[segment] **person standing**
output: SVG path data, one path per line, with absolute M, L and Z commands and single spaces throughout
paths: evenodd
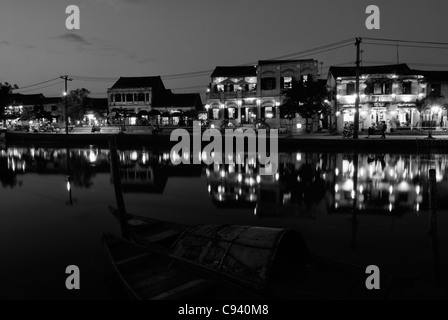
M 387 129 L 387 125 L 385 121 L 382 121 L 382 128 L 381 126 L 382 133 L 381 138 L 385 139 L 386 138 L 385 134 Z

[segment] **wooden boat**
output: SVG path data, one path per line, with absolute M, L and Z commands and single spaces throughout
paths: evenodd
M 204 300 L 211 299 L 215 300 L 246 299 L 260 299 L 260 296 L 241 286 L 222 278 L 217 274 L 173 255 L 152 250 L 108 233 L 104 233 L 102 239 L 115 270 L 127 292 L 131 298 L 141 300 L 157 300 L 186 299 L 193 300 L 197 299 Z
M 174 242 L 178 239 L 181 234 L 189 228 L 188 226 L 181 224 L 164 221 L 126 213 L 121 216 L 119 210 L 109 206 L 109 209 L 116 218 L 119 219 L 123 218 L 122 225 L 123 232 L 126 233 L 129 238 L 141 245 L 161 249 L 167 251 Z
M 187 226 L 134 215 L 125 214 L 125 222 L 129 235 L 133 241 L 144 247 L 158 250 L 191 262 L 255 292 L 267 299 L 317 299 L 382 298 L 378 290 L 367 290 L 365 286 L 366 273 L 363 268 L 313 255 L 309 252 L 303 239 L 295 230 L 287 229 L 232 225 L 203 225 Z M 110 208 L 116 216 L 120 215 L 116 209 Z M 387 283 L 384 276 L 381 283 Z

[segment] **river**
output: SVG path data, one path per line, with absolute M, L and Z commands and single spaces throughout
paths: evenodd
M 127 212 L 186 224 L 211 223 L 239 224 L 293 228 L 300 232 L 312 253 L 362 266 L 376 265 L 383 271 L 404 276 L 416 276 L 430 283 L 440 284 L 446 291 L 447 281 L 448 224 L 448 160 L 445 154 L 333 153 L 302 151 L 279 152 L 279 170 L 276 175 L 268 176 L 259 175 L 258 163 L 249 161 L 242 165 L 172 165 L 169 150 L 142 149 L 118 150 L 122 191 Z M 9 146 L 0 151 L 0 250 L 2 257 L 0 267 L 1 299 L 113 299 L 125 297 L 106 255 L 101 239 L 103 232 L 120 233 L 119 225 L 107 206 L 117 206 L 110 162 L 110 151 L 92 146 L 74 149 L 59 149 Z M 71 264 L 80 268 L 80 290 L 66 290 L 66 268 Z M 435 170 L 434 189 L 429 178 L 430 168 Z

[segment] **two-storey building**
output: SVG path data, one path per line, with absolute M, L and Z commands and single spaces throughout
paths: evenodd
M 411 69 L 405 64 L 397 64 L 395 65 L 388 65 L 360 67 L 359 88 L 359 126 L 360 130 L 365 130 L 373 125 L 386 122 L 389 129 L 405 128 L 412 129 L 421 125 L 421 120 L 419 108 L 419 103 L 427 96 L 427 83 L 422 73 Z M 329 72 L 327 84 L 331 89 L 331 101 L 335 116 L 333 120 L 337 125 L 338 130 L 342 129 L 345 123 L 354 121 L 356 93 L 356 67 L 335 67 L 331 66 Z
M 257 118 L 258 113 L 257 102 L 257 70 L 256 66 L 217 66 L 211 76 L 211 82 L 207 91 L 206 98 L 206 108 L 208 111 L 208 117 L 212 125 L 218 127 L 225 121 L 227 121 L 235 126 L 242 124 L 254 123 Z
M 297 81 L 305 80 L 309 77 L 317 79 L 318 61 L 311 59 L 307 60 L 271 60 L 259 61 L 256 66 L 217 66 L 211 76 L 211 80 L 206 97 L 206 105 L 212 125 L 218 127 L 229 122 L 234 126 L 246 125 L 252 126 L 261 121 L 265 122 L 271 127 L 276 128 L 280 127 L 280 114 L 278 107 L 283 103 L 283 90 L 291 88 L 294 77 Z
M 166 93 L 165 87 L 160 76 L 151 76 L 147 77 L 120 77 L 116 83 L 112 87 L 107 90 L 109 105 L 109 112 L 118 111 L 125 111 L 129 124 L 135 124 L 137 114 L 141 111 L 145 111 L 149 112 L 151 109 L 155 98 Z

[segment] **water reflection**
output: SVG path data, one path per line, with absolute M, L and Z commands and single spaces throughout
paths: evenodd
M 256 217 L 281 216 L 291 216 L 309 218 L 316 218 L 316 213 L 321 211 L 335 214 L 349 212 L 364 214 L 402 215 L 407 212 L 417 212 L 429 209 L 430 183 L 428 173 L 430 169 L 434 169 L 436 182 L 440 191 L 437 199 L 439 208 L 447 208 L 447 201 L 441 196 L 448 187 L 447 158 L 442 154 L 409 155 L 387 154 L 312 153 L 297 152 L 279 154 L 279 171 L 272 175 L 259 175 L 259 164 L 254 157 L 239 159 L 242 164 L 231 164 L 193 165 L 181 164 L 176 166 L 171 163 L 169 151 L 142 150 L 118 150 L 119 170 L 123 193 L 163 193 L 169 179 L 176 176 L 199 177 L 204 174 L 206 181 L 206 190 L 212 203 L 219 208 L 239 207 L 252 208 Z M 83 149 L 18 148 L 10 148 L 0 151 L 0 180 L 4 188 L 22 185 L 21 176 L 31 173 L 44 174 L 59 174 L 65 177 L 68 192 L 71 193 L 72 187 L 91 188 L 96 173 L 110 173 L 110 183 L 114 183 L 110 165 L 110 150 L 92 147 Z M 182 157 L 192 159 L 191 154 L 181 154 Z

